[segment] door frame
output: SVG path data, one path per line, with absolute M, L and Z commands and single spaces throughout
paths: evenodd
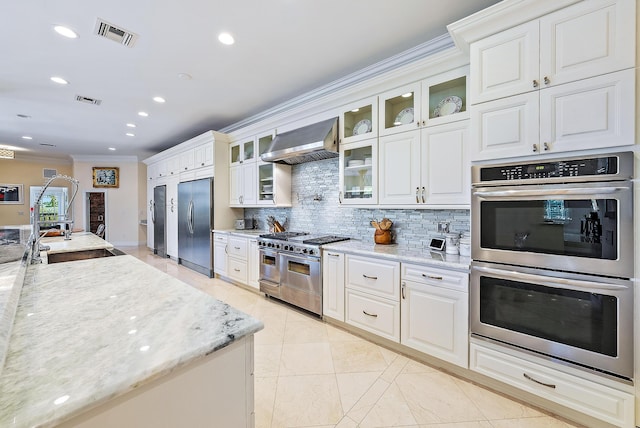
M 106 223 L 108 210 L 108 192 L 104 189 L 92 189 L 90 190 L 85 190 L 83 196 L 83 226 L 85 231 L 90 232 L 90 227 L 89 214 L 90 212 L 88 204 L 88 195 L 91 193 L 103 193 L 104 195 L 105 226 L 105 233 L 104 240 L 109 240 L 107 239 L 109 232 L 109 225 Z

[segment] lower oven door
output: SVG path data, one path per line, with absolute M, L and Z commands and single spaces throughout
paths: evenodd
M 260 249 L 259 254 L 260 258 L 259 267 L 259 275 L 260 291 L 272 296 L 279 297 L 280 293 L 279 289 L 280 285 L 280 278 L 279 255 L 277 251 L 268 250 L 264 249 Z
M 321 264 L 320 259 L 315 257 L 301 256 L 280 253 L 280 259 L 281 299 L 299 307 L 320 315 L 322 312 L 322 295 Z
M 628 379 L 633 378 L 633 308 L 634 294 L 631 281 L 593 276 L 477 262 L 472 262 L 470 292 L 470 321 L 472 334 L 496 340 Z

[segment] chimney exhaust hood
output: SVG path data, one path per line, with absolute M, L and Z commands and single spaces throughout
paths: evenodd
M 338 157 L 338 118 L 336 117 L 327 120 L 290 131 L 277 135 L 271 143 L 266 152 L 261 155 L 261 160 L 269 162 L 282 163 L 291 165 L 337 157 Z

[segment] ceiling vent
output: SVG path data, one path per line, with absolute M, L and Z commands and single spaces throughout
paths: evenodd
M 99 18 L 98 18 L 96 22 L 96 27 L 94 31 L 95 34 L 101 37 L 103 37 L 121 44 L 128 47 L 133 47 L 138 37 L 136 34 L 124 29 L 115 26 Z
M 85 97 L 80 95 L 76 95 L 76 99 L 77 101 L 89 104 L 96 105 L 100 105 L 102 101 L 102 100 Z
M 57 175 L 57 170 L 55 169 L 44 168 L 43 171 L 43 178 L 51 178 L 56 175 Z

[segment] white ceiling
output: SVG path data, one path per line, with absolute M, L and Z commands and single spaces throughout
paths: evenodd
M 218 130 L 323 85 L 446 33 L 446 25 L 498 2 L 494 0 L 114 0 L 100 2 L 83 0 L 7 0 L 0 4 L 0 145 L 19 147 L 39 156 L 92 155 L 134 155 L 144 158 L 208 130 Z M 128 48 L 93 34 L 97 17 L 140 35 L 134 47 Z M 79 33 L 79 39 L 67 39 L 52 31 L 55 24 L 64 24 Z M 220 31 L 232 32 L 237 42 L 232 46 L 221 45 L 216 39 Z M 100 106 L 76 102 L 76 95 L 103 100 Z M 50 81 L 51 76 L 61 76 L 70 82 L 63 87 Z M 158 95 L 167 99 L 166 104 L 156 104 L 151 98 Z M 178 73 L 189 73 L 191 80 L 178 79 Z M 136 115 L 141 110 L 149 112 L 147 119 Z M 138 125 L 133 131 L 125 126 L 131 122 Z M 135 137 L 126 137 L 125 132 L 135 132 Z M 32 136 L 32 140 L 21 139 L 25 135 Z

